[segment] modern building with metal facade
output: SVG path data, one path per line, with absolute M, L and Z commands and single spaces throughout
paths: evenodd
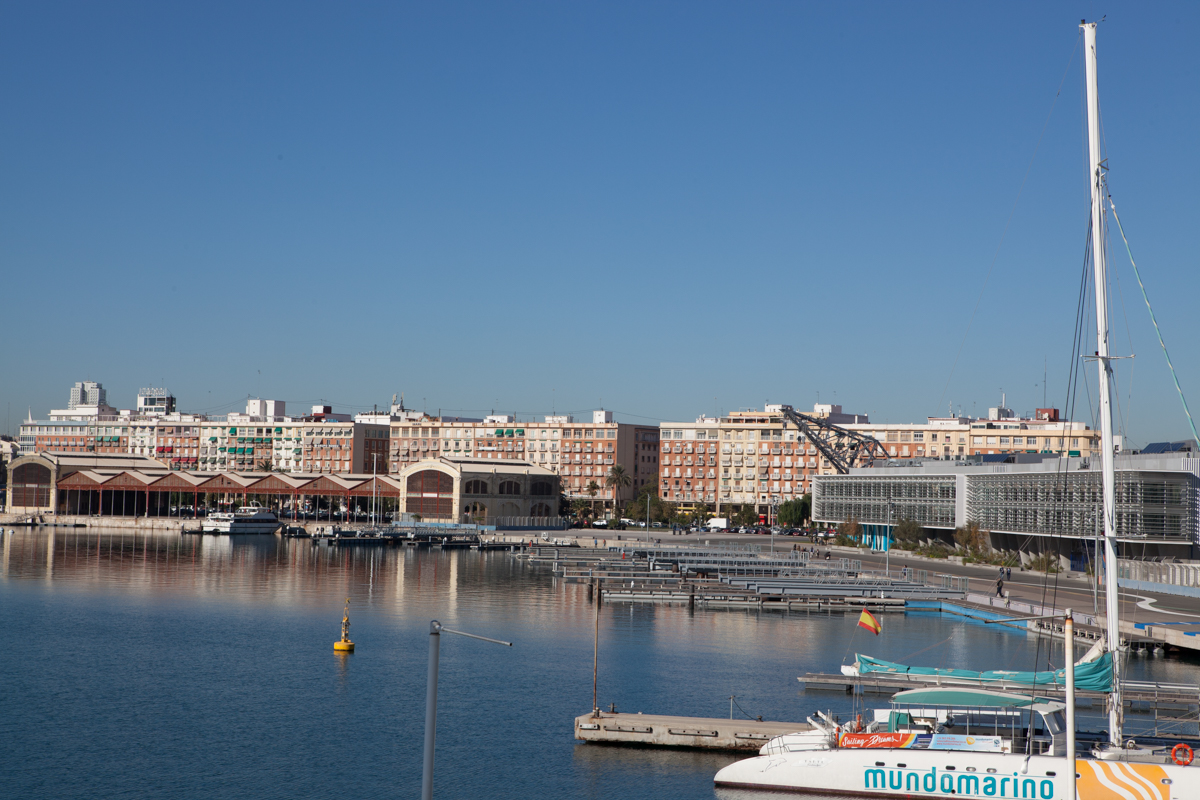
M 926 537 L 950 541 L 953 530 L 974 521 L 991 534 L 992 545 L 997 549 L 1030 552 L 1055 551 L 1066 557 L 1089 549 L 1097 536 L 1101 490 L 1099 463 L 1095 458 L 1047 458 L 1036 463 L 974 463 L 934 461 L 856 469 L 845 475 L 825 475 L 814 478 L 813 519 L 819 523 L 838 524 L 853 518 L 877 544 L 886 538 L 887 527 L 909 518 L 924 527 Z M 1133 558 L 1192 557 L 1200 540 L 1200 459 L 1174 454 L 1117 456 L 1116 528 L 1124 556 Z

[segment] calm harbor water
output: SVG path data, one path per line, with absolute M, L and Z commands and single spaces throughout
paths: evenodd
M 99 531 L 22 530 L 3 538 L 0 560 L 0 722 L 0 785 L 10 797 L 97 798 L 325 798 L 345 793 L 363 798 L 411 798 L 419 794 L 429 621 L 514 642 L 513 649 L 448 635 L 442 638 L 435 796 L 443 798 L 753 798 L 778 796 L 714 790 L 711 776 L 736 755 L 576 745 L 571 721 L 591 707 L 593 612 L 584 586 L 555 581 L 548 570 L 504 553 L 369 547 L 334 548 L 267 536 L 223 538 Z M 618 710 L 728 717 L 731 694 L 737 697 L 734 712 L 800 722 L 817 707 L 848 715 L 851 701 L 839 692 L 802 692 L 795 676 L 806 671 L 835 671 L 858 650 L 887 659 L 937 666 L 1032 669 L 1037 640 L 1024 634 L 933 615 L 886 614 L 879 638 L 856 627 L 853 616 L 705 611 L 674 607 L 613 604 L 600 611 L 600 703 Z M 1179 659 L 1132 661 L 1133 675 L 1196 683 L 1200 669 Z M 341 657 L 332 651 L 347 596 L 357 653 Z

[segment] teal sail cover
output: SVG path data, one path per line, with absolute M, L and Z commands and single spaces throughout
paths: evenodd
M 998 670 L 979 672 L 961 669 L 921 667 L 903 665 L 856 654 L 859 675 L 874 673 L 902 674 L 917 676 L 938 676 L 979 683 L 998 682 L 1002 681 L 1031 686 L 1052 684 L 1065 685 L 1065 673 L 1064 669 L 1037 672 Z M 1075 686 L 1077 690 L 1104 692 L 1112 692 L 1112 653 L 1105 653 L 1094 661 L 1077 664 L 1074 670 Z

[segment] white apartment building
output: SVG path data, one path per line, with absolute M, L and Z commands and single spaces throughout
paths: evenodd
M 391 425 L 389 470 L 397 473 L 413 462 L 443 456 L 482 459 L 521 460 L 551 470 L 560 476 L 562 491 L 568 497 L 613 502 L 613 490 L 604 483 L 611 466 L 621 465 L 632 480 L 631 486 L 619 491 L 617 503 L 633 498 L 638 487 L 655 478 L 657 471 L 658 427 L 614 422 L 611 411 L 594 411 L 592 422 L 579 422 L 566 415 L 547 416 L 541 421 L 517 422 L 513 415 L 491 415 L 482 420 L 464 420 L 424 415 L 394 420 Z
M 1100 432 L 1081 422 L 1061 420 L 1057 409 L 1038 409 L 1035 418 L 1020 418 L 1006 407 L 989 409 L 989 419 L 976 419 L 964 416 L 943 418 L 929 417 L 925 423 L 879 424 L 844 424 L 845 428 L 871 436 L 883 444 L 889 456 L 900 459 L 909 458 L 960 460 L 970 456 L 1021 453 L 1061 454 L 1072 457 L 1098 454 Z
M 387 423 L 354 421 L 323 406 L 314 407 L 312 414 L 297 418 L 284 416 L 284 401 L 250 399 L 246 414 L 231 414 L 222 419 L 207 420 L 202 425 L 198 468 L 202 471 L 261 471 L 262 466 L 269 465 L 271 469 L 291 473 L 319 473 L 386 474 L 389 427 Z
M 785 422 L 780 405 L 768 405 L 762 410 L 737 411 L 721 417 L 701 417 L 692 423 L 665 423 L 661 424 L 659 491 L 662 499 L 690 509 L 705 503 L 719 515 L 750 505 L 765 514 L 770 505 L 801 497 L 810 491 L 812 476 L 833 470 L 811 442 L 807 442 L 794 426 Z M 815 407 L 813 415 L 840 421 L 850 419 L 866 422 L 865 415 L 844 415 L 840 406 L 820 404 Z
M 670 422 L 661 424 L 659 484 L 661 498 L 690 509 L 706 503 L 719 516 L 751 504 L 762 515 L 770 506 L 811 493 L 813 476 L 836 474 L 836 469 L 783 417 L 781 405 L 768 405 L 762 410 L 738 411 L 718 418 L 702 417 L 692 423 Z M 967 417 L 927 418 L 924 423 L 872 424 L 866 415 L 844 413 L 840 405 L 817 404 L 810 415 L 879 440 L 891 458 L 961 460 L 971 456 L 1025 452 L 1060 453 L 1072 456 L 1095 454 L 1099 435 L 1084 424 L 1060 420 L 1056 409 L 1039 409 L 1036 418 L 1020 418 L 1003 406 L 991 409 L 987 421 Z

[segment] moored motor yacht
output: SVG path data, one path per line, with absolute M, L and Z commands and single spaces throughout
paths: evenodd
M 272 534 L 281 526 L 279 520 L 273 512 L 258 505 L 243 506 L 232 512 L 219 512 L 209 515 L 201 525 L 201 532 L 219 534 Z

